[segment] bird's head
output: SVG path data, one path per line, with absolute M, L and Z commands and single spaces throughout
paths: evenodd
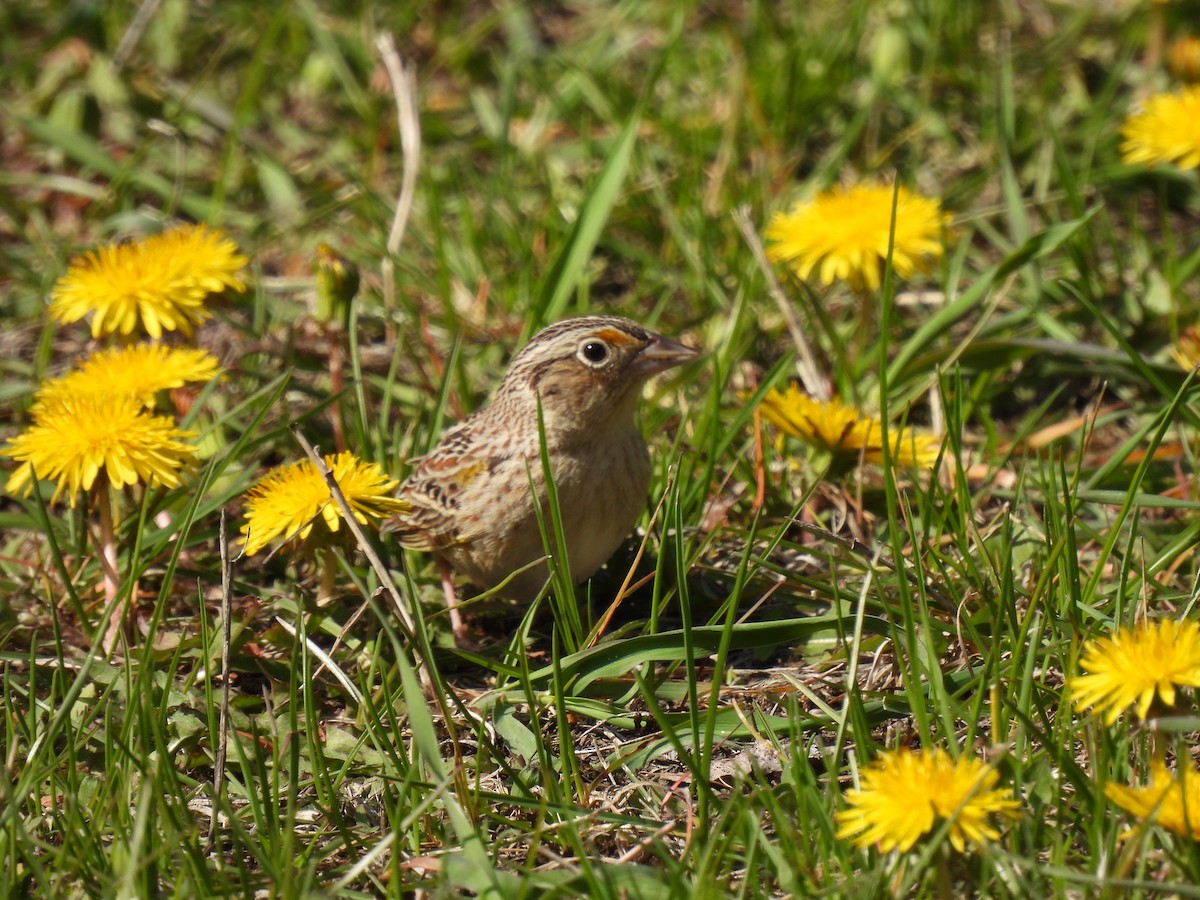
M 561 321 L 541 331 L 513 358 L 495 400 L 498 405 L 522 406 L 534 409 L 540 400 L 547 435 L 563 438 L 590 433 L 603 433 L 602 428 L 631 428 L 642 385 L 653 375 L 696 358 L 697 350 L 649 331 L 628 319 L 605 316 L 588 316 Z

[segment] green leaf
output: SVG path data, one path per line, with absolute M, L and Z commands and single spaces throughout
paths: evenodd
M 560 662 L 563 682 L 578 678 L 571 686 L 574 693 L 578 693 L 595 680 L 624 674 L 649 662 L 688 660 L 685 632 L 681 629 L 602 644 L 566 657 Z M 819 635 L 835 630 L 847 617 L 839 613 L 804 618 L 744 624 L 734 627 L 729 644 L 729 650 L 786 645 L 813 640 Z M 701 626 L 690 629 L 692 660 L 717 652 L 726 629 L 722 626 Z M 547 666 L 530 673 L 531 682 L 544 684 L 553 676 L 553 666 Z M 883 620 L 867 617 L 874 633 L 887 634 L 887 624 Z

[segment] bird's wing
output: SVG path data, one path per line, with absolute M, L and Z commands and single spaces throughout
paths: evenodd
M 470 541 L 478 530 L 467 523 L 479 523 L 479 515 L 464 515 L 461 508 L 464 493 L 477 478 L 490 474 L 502 460 L 512 455 L 482 445 L 476 428 L 467 428 L 467 421 L 446 433 L 433 451 L 416 460 L 416 465 L 400 488 L 398 496 L 410 504 L 410 510 L 389 520 L 384 530 L 394 533 L 403 546 L 416 550 L 436 551 Z

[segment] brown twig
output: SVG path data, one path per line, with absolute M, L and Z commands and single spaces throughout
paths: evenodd
M 146 29 L 162 4 L 162 0 L 143 0 L 121 39 L 109 62 L 109 72 L 118 73 L 123 69 L 127 59 L 140 41 Z
M 753 466 L 755 477 L 755 493 L 750 512 L 752 518 L 758 514 L 765 504 L 766 478 L 766 464 L 761 412 L 761 408 L 755 408 L 753 415 L 754 441 L 754 455 Z
M 388 75 L 396 101 L 398 124 L 403 166 L 402 182 L 386 246 L 386 255 L 381 264 L 384 306 L 389 310 L 395 310 L 395 283 L 394 260 L 403 238 L 414 203 L 420 159 L 420 124 L 417 107 L 415 68 L 404 66 L 391 35 L 385 32 L 376 39 L 376 46 Z
M 386 567 L 365 535 L 331 470 L 298 428 L 293 428 L 292 433 L 309 459 L 325 481 L 345 523 L 393 601 L 393 606 L 410 638 L 415 631 L 415 623 L 412 614 L 407 608 Z
M 408 639 L 412 642 L 416 629 L 413 614 L 407 607 L 391 575 L 363 531 L 332 472 L 299 429 L 293 428 L 292 433 L 309 459 L 324 479 L 346 525 L 369 562 L 381 584 L 392 601 L 392 607 L 400 619 Z M 424 689 L 432 689 L 432 682 L 426 666 L 417 659 L 415 664 Z

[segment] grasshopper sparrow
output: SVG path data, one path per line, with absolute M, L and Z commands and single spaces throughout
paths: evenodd
M 535 492 L 543 511 L 547 510 L 538 418 L 540 404 L 547 453 L 559 503 L 570 573 L 576 583 L 585 580 L 604 564 L 629 533 L 645 505 L 650 476 L 649 452 L 634 418 L 643 385 L 651 376 L 695 358 L 698 351 L 649 331 L 622 317 L 592 316 L 561 321 L 540 332 L 514 357 L 491 403 L 445 433 L 433 451 L 418 459 L 398 495 L 412 507 L 386 525 L 405 547 L 433 553 L 439 565 L 455 636 L 464 636 L 450 572 L 455 571 L 480 588 L 493 588 L 527 565 L 504 586 L 501 593 L 516 599 L 530 599 L 540 591 L 548 575 L 546 563 L 529 566 L 546 556 L 533 500 Z

